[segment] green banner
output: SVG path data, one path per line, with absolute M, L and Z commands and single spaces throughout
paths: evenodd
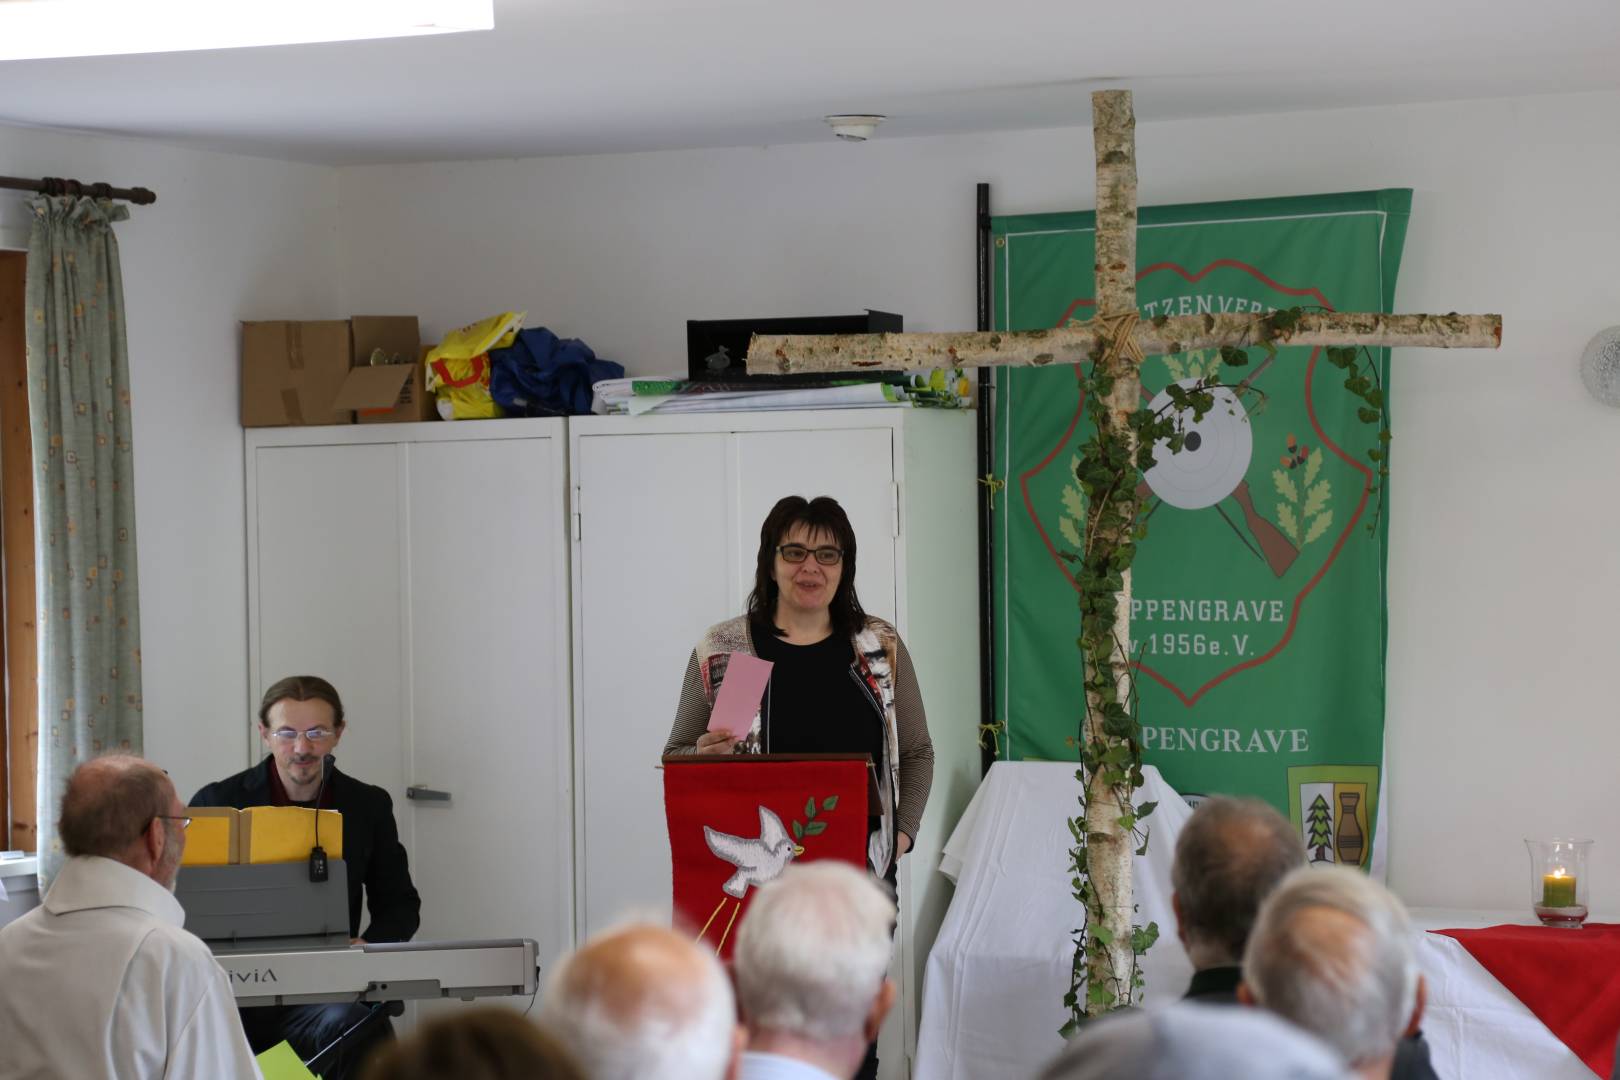
M 1150 530 L 1133 566 L 1132 624 L 1145 760 L 1186 796 L 1226 793 L 1260 796 L 1291 815 L 1314 860 L 1370 866 L 1382 774 L 1387 506 L 1380 513 L 1375 426 L 1362 423 L 1342 373 L 1313 348 L 1292 346 L 1269 359 L 1257 348 L 1248 367 L 1222 369 L 1215 349 L 1149 358 L 1142 368 L 1143 402 L 1165 402 L 1164 387 L 1220 370 L 1226 383 L 1249 382 L 1242 397 L 1223 392 L 1179 455 L 1161 452 L 1142 493 Z M 1088 433 L 1074 368 L 997 370 L 995 474 L 1007 484 L 996 499 L 996 679 L 1003 758 L 1075 759 L 1082 713 L 1078 596 L 1063 554 L 1078 547 L 1085 504 L 1072 470 Z M 1142 317 L 1266 311 L 1297 306 L 1345 311 L 1390 311 L 1410 204 L 1410 190 L 1386 191 L 1140 209 L 1138 235 L 1138 303 Z M 1094 215 L 1068 213 L 995 219 L 995 327 L 1015 330 L 1063 326 L 1092 316 Z M 1388 351 L 1373 350 L 1374 362 L 1389 402 Z

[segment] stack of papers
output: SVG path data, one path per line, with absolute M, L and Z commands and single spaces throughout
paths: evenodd
M 736 383 L 693 382 L 678 376 L 637 377 L 599 381 L 593 385 L 592 412 L 601 415 L 641 415 L 649 413 L 673 413 L 928 406 L 948 408 L 972 408 L 969 383 L 960 371 L 938 371 L 913 376 L 903 382 L 843 382 L 817 387 L 790 387 Z

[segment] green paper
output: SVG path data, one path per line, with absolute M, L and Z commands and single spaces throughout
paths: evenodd
M 308 1068 L 286 1040 L 258 1055 L 256 1059 L 265 1080 L 319 1080 Z

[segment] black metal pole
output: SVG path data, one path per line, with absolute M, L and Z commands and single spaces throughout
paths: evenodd
M 994 619 L 993 555 L 992 550 L 994 488 L 985 482 L 992 477 L 994 425 L 993 404 L 993 368 L 979 367 L 977 371 L 977 444 L 979 488 L 978 521 L 979 560 L 981 724 L 995 724 Z M 977 296 L 977 331 L 986 332 L 992 329 L 992 231 L 989 183 L 978 183 L 976 189 Z M 993 735 L 988 748 L 982 751 L 982 768 L 986 773 L 997 758 L 999 735 Z
M 117 188 L 103 182 L 85 183 L 73 179 L 53 178 L 31 179 L 0 176 L 0 189 L 9 189 L 36 192 L 49 195 L 88 195 L 93 197 L 123 200 L 139 205 L 148 205 L 156 202 L 156 193 L 144 188 Z

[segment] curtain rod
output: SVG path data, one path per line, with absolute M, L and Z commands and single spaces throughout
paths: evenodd
M 48 195 L 88 195 L 92 197 L 124 200 L 139 205 L 148 205 L 156 202 L 156 194 L 147 188 L 115 188 L 103 182 L 85 184 L 77 180 L 51 177 L 34 179 L 0 176 L 0 189 L 11 189 L 37 192 Z

